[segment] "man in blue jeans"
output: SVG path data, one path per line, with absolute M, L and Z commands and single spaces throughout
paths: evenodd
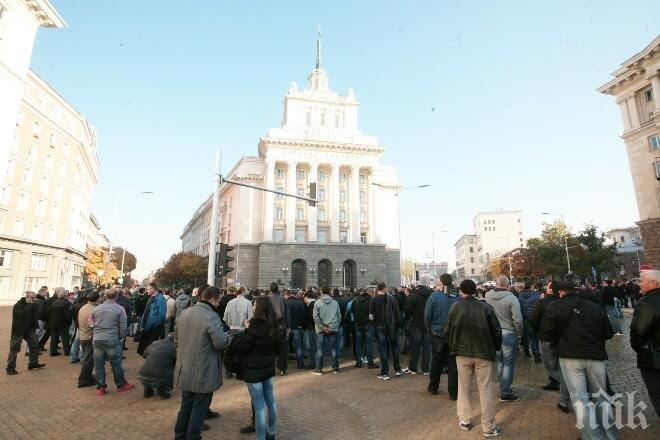
M 321 290 L 322 294 L 320 298 L 314 302 L 313 317 L 315 325 L 316 337 L 316 367 L 313 373 L 317 375 L 321 375 L 323 366 L 323 353 L 326 346 L 329 347 L 332 356 L 333 368 L 334 374 L 339 373 L 338 356 L 336 342 L 336 336 L 341 322 L 339 305 L 329 294 L 330 290 L 327 286 L 323 286 Z
M 520 399 L 513 391 L 511 387 L 515 372 L 515 365 L 519 342 L 519 338 L 523 337 L 524 327 L 519 301 L 509 290 L 509 280 L 506 276 L 502 275 L 496 279 L 496 288 L 486 293 L 486 302 L 493 307 L 502 330 L 502 340 L 501 349 L 496 353 L 497 369 L 500 380 L 500 401 L 507 402 L 514 402 Z
M 97 396 L 104 396 L 106 393 L 105 368 L 104 364 L 106 359 L 110 362 L 114 380 L 119 393 L 133 389 L 134 385 L 129 383 L 125 380 L 122 362 L 123 351 L 121 342 L 127 333 L 127 318 L 124 310 L 116 301 L 117 290 L 110 288 L 105 290 L 106 301 L 95 308 L 88 319 L 88 328 L 91 333 L 93 344 L 93 354 L 97 392 Z
M 291 336 L 293 340 L 296 356 L 297 369 L 304 369 L 303 350 L 303 336 L 305 329 L 307 314 L 304 302 L 296 297 L 292 291 L 288 290 L 285 293 L 285 306 L 287 309 L 287 327 L 290 331 Z
M 553 303 L 548 307 L 546 315 L 541 324 L 539 336 L 545 341 L 556 341 L 562 376 L 565 380 L 576 416 L 577 427 L 581 430 L 582 439 L 618 439 L 618 433 L 613 418 L 611 403 L 606 391 L 606 362 L 608 358 L 604 342 L 613 337 L 614 332 L 608 318 L 601 307 L 575 294 L 573 286 L 569 283 L 560 283 L 559 288 L 560 300 Z
M 352 300 L 349 311 L 353 314 L 355 322 L 355 339 L 356 367 L 361 368 L 365 359 L 367 363 L 368 368 L 372 369 L 377 367 L 373 359 L 373 343 L 375 331 L 373 325 L 369 323 L 369 304 L 371 297 L 367 290 L 362 290 L 359 295 Z
M 401 321 L 400 312 L 398 302 L 394 297 L 386 292 L 386 286 L 384 282 L 380 282 L 377 286 L 377 291 L 375 296 L 371 298 L 369 305 L 369 319 L 374 328 L 375 338 L 378 344 L 381 366 L 381 371 L 377 378 L 386 381 L 390 379 L 389 374 L 389 355 L 392 354 L 395 372 L 395 376 L 400 377 L 403 373 L 400 364 L 400 351 L 398 335 L 399 326 Z

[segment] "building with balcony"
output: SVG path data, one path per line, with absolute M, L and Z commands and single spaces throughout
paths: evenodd
M 329 89 L 329 75 L 320 64 L 320 42 L 318 42 L 317 64 L 308 78 L 309 87 L 301 89 L 292 81 L 285 96 L 281 127 L 271 129 L 258 142 L 258 157 L 243 157 L 227 174 L 225 178 L 286 193 L 307 197 L 311 183 L 315 183 L 318 203 L 314 206 L 303 200 L 226 183 L 221 184 L 219 241 L 235 246 L 235 268 L 231 280 L 250 287 L 264 288 L 274 281 L 293 287 L 316 285 L 359 287 L 381 281 L 398 286 L 400 279 L 399 260 L 398 185 L 395 167 L 381 165 L 380 160 L 385 150 L 374 137 L 362 134 L 358 129 L 358 102 L 351 88 L 343 96 Z M 212 197 L 208 197 L 197 210 L 181 235 L 182 250 L 208 256 Z
M 623 124 L 623 132 L 622 137 L 626 146 L 639 214 L 639 226 L 647 263 L 656 268 L 660 268 L 660 106 L 657 102 L 660 98 L 660 35 L 640 52 L 626 61 L 611 75 L 615 77 L 600 87 L 598 91 L 615 97 L 621 113 Z
M 72 288 L 81 284 L 84 267 L 93 193 L 98 180 L 99 162 L 96 149 L 96 134 L 84 116 L 34 72 L 27 71 L 27 88 L 23 96 L 15 125 L 15 140 L 8 148 L 8 164 L 5 175 L 5 183 L 0 192 L 0 304 L 14 303 L 26 290 L 36 290 L 41 286 Z

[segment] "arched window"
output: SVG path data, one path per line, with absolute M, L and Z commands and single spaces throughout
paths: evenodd
M 355 261 L 351 260 L 346 260 L 343 264 L 344 283 L 344 287 L 349 288 L 357 288 L 357 274 L 356 265 Z
M 292 262 L 291 273 L 291 280 L 290 287 L 296 289 L 301 289 L 305 287 L 306 283 L 306 271 L 307 269 L 305 260 L 297 259 Z
M 332 264 L 328 259 L 323 259 L 318 262 L 318 287 L 329 286 L 327 287 L 332 287 Z

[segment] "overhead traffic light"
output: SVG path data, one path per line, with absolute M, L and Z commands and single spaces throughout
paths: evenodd
M 219 250 L 216 254 L 216 276 L 221 277 L 226 275 L 233 271 L 233 268 L 229 266 L 229 262 L 234 260 L 234 258 L 227 255 L 234 250 L 234 247 L 224 243 L 219 243 Z

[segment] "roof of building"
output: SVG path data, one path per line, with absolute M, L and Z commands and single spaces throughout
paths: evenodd
M 659 35 L 641 51 L 621 64 L 621 67 L 611 74 L 615 78 L 596 89 L 601 93 L 610 94 L 614 94 L 613 89 L 620 84 L 625 81 L 645 72 L 640 67 L 644 60 L 653 56 L 656 52 L 660 52 L 660 35 Z
M 39 23 L 40 26 L 51 28 L 63 28 L 67 26 L 66 22 L 63 19 L 54 7 L 49 0 L 24 0 L 27 9 L 32 13 Z

